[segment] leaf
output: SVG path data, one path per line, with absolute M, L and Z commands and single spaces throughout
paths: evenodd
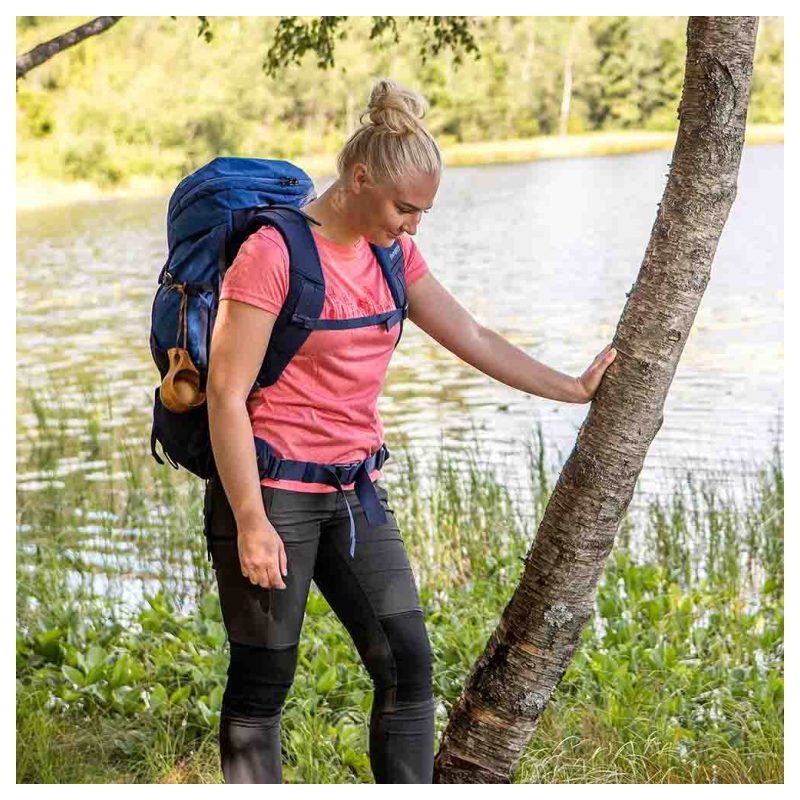
M 130 673 L 130 658 L 127 653 L 123 653 L 116 661 L 113 666 L 109 681 L 111 688 L 119 687 L 127 683 Z
M 212 620 L 220 622 L 222 619 L 218 595 L 214 593 L 209 593 L 204 595 L 199 606 L 202 617 L 207 620 Z
M 120 712 L 125 712 L 130 711 L 135 704 L 136 699 L 135 694 L 135 690 L 130 686 L 122 686 L 112 689 L 111 698 L 112 702 Z
M 106 666 L 105 662 L 102 662 L 88 671 L 85 678 L 85 682 L 87 686 L 98 682 L 106 675 Z
M 337 672 L 335 666 L 330 666 L 317 681 L 316 686 L 316 691 L 320 694 L 327 694 L 335 688 L 337 681 Z
M 73 685 L 81 687 L 85 684 L 84 675 L 77 669 L 65 664 L 61 668 L 64 675 Z
M 189 683 L 180 687 L 171 694 L 169 698 L 169 704 L 171 705 L 183 703 L 191 695 L 192 687 Z
M 370 711 L 372 706 L 373 700 L 371 693 L 366 693 L 365 692 L 360 704 L 360 707 L 363 711 L 368 712 Z
M 167 703 L 168 697 L 165 687 L 157 682 L 150 692 L 150 702 L 152 707 L 155 708 L 159 707 Z
M 86 663 L 89 668 L 92 669 L 102 663 L 106 660 L 106 653 L 104 649 L 97 645 L 92 645 L 90 648 L 86 657 Z
M 63 630 L 56 628 L 34 635 L 33 648 L 36 653 L 42 656 L 49 662 L 60 661 L 61 657 L 61 653 L 60 642 L 63 636 Z
M 203 720 L 206 724 L 210 723 L 212 715 L 211 711 L 205 702 L 203 698 L 202 698 L 197 701 L 197 707 L 201 714 Z
M 129 680 L 132 685 L 143 680 L 146 674 L 144 666 L 137 660 L 131 657 L 129 667 Z
M 207 636 L 213 645 L 219 646 L 224 644 L 227 637 L 227 633 L 225 627 L 219 622 L 211 620 L 207 622 Z
M 216 712 L 220 710 L 222 704 L 223 692 L 223 687 L 217 684 L 211 691 L 209 695 L 209 707 L 212 712 Z

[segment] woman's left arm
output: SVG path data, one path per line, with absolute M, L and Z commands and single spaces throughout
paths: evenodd
M 504 384 L 533 395 L 564 402 L 587 403 L 593 398 L 605 370 L 614 360 L 617 352 L 609 345 L 596 356 L 589 368 L 578 378 L 559 372 L 532 358 L 519 348 L 495 332 L 479 324 L 469 313 L 429 271 L 408 288 L 409 318 L 444 347 L 477 369 Z

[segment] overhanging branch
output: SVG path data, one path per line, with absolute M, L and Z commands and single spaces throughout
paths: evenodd
M 18 79 L 35 67 L 43 63 L 64 50 L 79 43 L 89 37 L 103 32 L 118 22 L 123 17 L 117 16 L 103 16 L 79 26 L 68 32 L 36 46 L 36 47 L 16 59 L 16 78 Z

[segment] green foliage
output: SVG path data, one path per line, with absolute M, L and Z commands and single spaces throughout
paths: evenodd
M 47 137 L 54 133 L 55 127 L 55 120 L 53 103 L 50 95 L 43 93 L 34 93 L 23 91 L 17 95 L 17 107 L 19 118 L 27 133 L 31 138 L 38 139 Z
M 756 68 L 753 75 L 749 113 L 749 120 L 756 122 L 774 123 L 783 122 L 784 94 L 784 60 L 783 17 L 763 17 L 760 23 L 756 47 Z
M 138 443 L 144 433 L 109 424 L 120 418 L 106 393 L 88 384 L 82 390 L 81 412 L 34 393 L 23 398 L 35 418 L 17 447 L 20 471 L 41 473 L 43 488 L 18 494 L 16 677 L 17 699 L 17 779 L 21 782 L 219 782 L 216 735 L 228 661 L 226 637 L 212 575 L 197 530 L 202 513 L 197 481 L 155 466 Z M 653 500 L 642 518 L 627 517 L 596 596 L 594 617 L 519 766 L 517 782 L 780 782 L 783 778 L 783 454 L 778 446 L 771 461 L 762 468 L 739 504 L 689 475 L 676 485 L 669 501 Z M 426 458 L 402 442 L 392 443 L 398 465 L 390 495 L 418 581 L 433 653 L 437 736 L 518 581 L 552 486 L 541 429 L 530 445 L 530 500 L 523 509 L 476 443 L 455 453 L 446 447 Z M 369 782 L 368 729 L 373 687 L 349 636 L 318 590 L 311 588 L 294 682 L 283 714 L 284 779 L 300 783 Z M 87 481 L 84 473 L 56 473 L 83 445 L 77 431 L 86 431 L 95 458 L 110 472 L 124 472 L 123 485 Z M 151 587 L 140 604 L 123 603 L 121 591 L 133 581 L 112 555 L 121 543 L 134 550 Z M 101 566 L 82 558 L 81 543 L 107 554 Z M 107 579 L 100 590 L 92 583 L 98 572 Z M 121 439 L 134 434 L 135 449 Z
M 108 185 L 139 175 L 175 180 L 204 161 L 222 153 L 287 158 L 336 152 L 355 128 L 374 79 L 385 74 L 420 89 L 431 100 L 430 128 L 443 144 L 507 139 L 555 133 L 559 130 L 567 52 L 571 52 L 572 85 L 568 132 L 635 128 L 675 130 L 685 57 L 685 17 L 351 17 L 211 17 L 142 17 L 128 17 L 106 32 L 64 52 L 30 73 L 17 84 L 17 145 L 19 174 L 69 180 L 84 178 Z M 783 118 L 783 18 L 765 17 L 759 31 L 749 121 L 780 122 Z M 19 53 L 82 22 L 85 18 L 17 17 L 17 49 Z
M 345 16 L 324 16 L 305 20 L 299 17 L 281 17 L 277 24 L 274 37 L 264 61 L 264 69 L 267 75 L 275 77 L 289 64 L 300 65 L 307 52 L 317 56 L 316 67 L 325 70 L 335 66 L 335 51 L 338 42 L 346 38 L 348 29 L 342 27 L 349 19 Z M 421 62 L 425 63 L 430 55 L 436 56 L 446 49 L 452 49 L 455 62 L 462 63 L 462 51 L 479 56 L 479 50 L 471 34 L 469 20 L 465 17 L 436 17 L 410 16 L 407 21 L 412 25 L 423 24 L 424 32 L 419 52 Z M 368 40 L 381 40 L 384 34 L 388 32 L 394 45 L 401 43 L 396 17 L 373 16 Z
M 715 778 L 723 782 L 781 780 L 783 689 L 783 601 L 763 594 L 745 607 L 703 582 L 687 590 L 670 581 L 663 567 L 636 563 L 625 553 L 615 554 L 598 591 L 594 621 L 549 706 L 516 778 L 521 782 L 565 780 L 658 782 L 664 780 L 711 781 L 718 765 L 730 772 Z M 192 614 L 181 613 L 162 591 L 128 625 L 108 624 L 88 607 L 83 625 L 17 634 L 18 707 L 24 715 L 20 736 L 24 739 L 42 718 L 52 717 L 54 725 L 100 719 L 117 734 L 113 754 L 138 781 L 158 780 L 158 772 L 144 770 L 139 762 L 147 737 L 119 735 L 138 722 L 138 734 L 157 725 L 184 740 L 179 755 L 215 736 L 227 662 L 217 595 L 206 594 Z M 283 717 L 286 780 L 299 783 L 370 782 L 367 732 L 372 686 L 347 634 L 321 595 L 311 590 L 296 676 Z M 496 574 L 444 594 L 424 587 L 421 595 L 433 649 L 438 734 L 508 596 L 517 576 Z M 657 751 L 633 763 L 618 758 L 626 742 L 635 756 L 642 742 Z M 603 751 L 605 774 L 585 765 L 595 759 Z M 21 772 L 21 781 L 37 780 L 37 773 Z M 56 740 L 55 753 L 70 740 Z M 731 767 L 730 754 L 741 763 Z
M 604 767 L 603 781 L 636 782 L 672 781 L 709 782 L 770 782 L 782 779 L 772 771 L 779 764 L 783 730 L 783 601 L 765 591 L 747 604 L 721 591 L 713 579 L 684 588 L 670 581 L 667 570 L 655 565 L 636 565 L 625 553 L 617 553 L 610 561 L 597 595 L 594 625 L 584 630 L 583 643 L 568 669 L 554 702 L 544 714 L 540 741 L 535 741 L 520 770 L 527 780 L 591 781 L 600 766 Z M 548 736 L 561 737 L 563 752 L 556 769 L 540 761 Z M 598 748 L 612 759 L 598 765 Z M 627 746 L 633 759 L 617 757 Z
M 315 53 L 317 57 L 317 68 L 326 69 L 334 65 L 334 52 L 337 39 L 343 39 L 346 35 L 346 31 L 340 29 L 341 24 L 346 21 L 348 17 L 338 16 L 324 16 L 305 21 L 297 17 L 281 17 L 276 28 L 274 38 L 265 58 L 264 69 L 268 75 L 275 76 L 287 65 L 291 63 L 299 65 L 307 52 Z
M 681 18 L 627 17 L 599 17 L 592 20 L 589 26 L 589 34 L 596 53 L 584 98 L 586 105 L 591 129 L 643 128 L 648 129 L 673 129 L 676 124 L 678 103 L 682 86 L 685 51 L 685 20 Z
M 420 59 L 424 65 L 427 61 L 430 55 L 437 56 L 447 48 L 452 48 L 454 63 L 459 64 L 463 62 L 462 51 L 473 55 L 477 61 L 480 57 L 480 49 L 470 31 L 470 21 L 468 17 L 450 16 L 445 17 L 439 16 L 429 17 L 409 16 L 411 23 L 424 22 L 426 26 L 423 44 L 420 50 Z M 396 36 L 395 43 L 399 41 Z
M 65 175 L 72 179 L 86 179 L 94 181 L 101 187 L 108 187 L 119 183 L 123 177 L 121 169 L 114 161 L 110 154 L 106 143 L 100 140 L 96 140 L 88 144 L 73 145 L 63 152 L 63 162 Z

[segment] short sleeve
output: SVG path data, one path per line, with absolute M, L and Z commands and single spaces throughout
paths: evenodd
M 406 284 L 407 288 L 430 271 L 425 260 L 412 238 L 407 234 L 403 234 L 399 240 L 404 255 Z
M 240 301 L 260 308 L 277 316 L 280 312 L 288 293 L 289 273 L 288 252 L 282 237 L 278 231 L 269 227 L 263 227 L 247 238 L 240 248 L 233 262 L 226 272 L 223 281 L 220 298 Z

